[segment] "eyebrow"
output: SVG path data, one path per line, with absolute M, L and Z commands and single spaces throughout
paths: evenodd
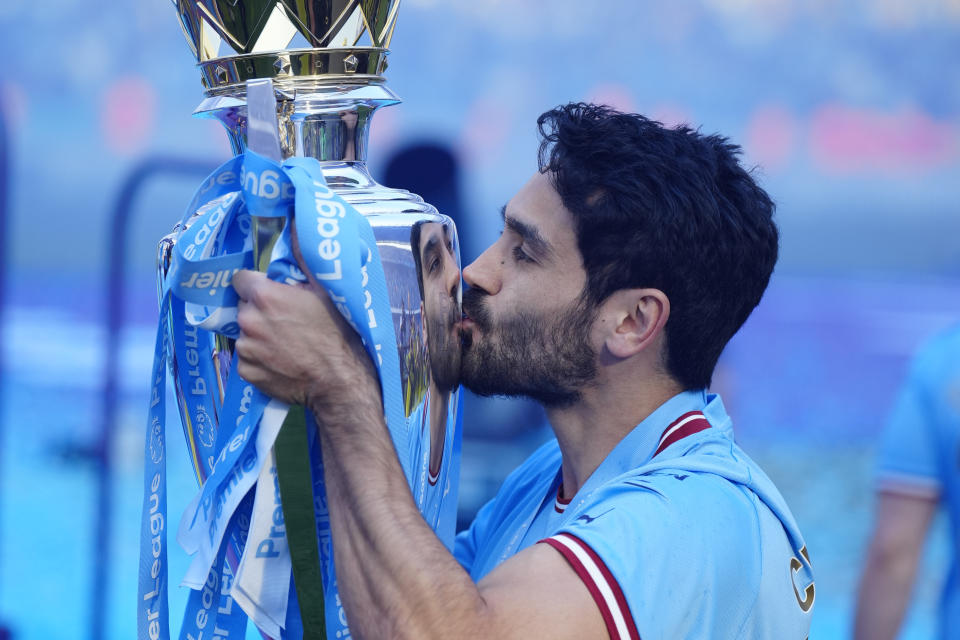
M 422 252 L 422 257 L 427 257 L 434 253 L 436 253 L 439 251 L 439 247 L 440 239 L 435 235 L 428 238 Z
M 551 245 L 547 241 L 540 233 L 537 228 L 506 214 L 506 204 L 501 209 L 501 214 L 506 228 L 520 236 L 524 242 L 528 244 L 531 252 L 540 257 L 549 257 L 553 252 Z
M 421 262 L 425 262 L 434 255 L 440 253 L 440 238 L 436 233 L 427 238 L 427 243 L 423 247 L 423 251 L 420 255 Z

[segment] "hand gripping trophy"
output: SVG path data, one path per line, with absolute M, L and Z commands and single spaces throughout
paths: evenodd
M 249 618 L 265 638 L 350 638 L 337 590 L 318 439 L 310 412 L 272 400 L 235 374 L 236 300 L 229 279 L 241 267 L 265 271 L 270 278 L 296 286 L 309 278 L 320 284 L 362 340 L 380 375 L 386 421 L 411 491 L 425 519 L 451 547 L 455 528 L 460 438 L 459 374 L 460 349 L 456 331 L 461 299 L 458 242 L 453 222 L 415 194 L 378 185 L 365 168 L 369 123 L 376 108 L 400 101 L 383 83 L 389 44 L 397 18 L 398 0 L 173 0 L 183 29 L 200 67 L 205 96 L 195 114 L 219 119 L 225 125 L 235 156 L 205 180 L 172 233 L 161 240 L 158 251 L 160 311 L 145 452 L 145 478 L 138 605 L 138 638 L 168 638 L 164 390 L 170 374 L 199 491 L 180 519 L 176 540 L 193 558 L 182 584 L 191 588 L 180 638 L 242 638 Z M 293 256 L 295 238 L 302 250 L 302 263 Z

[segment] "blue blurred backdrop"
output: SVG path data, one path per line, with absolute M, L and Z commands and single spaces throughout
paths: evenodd
M 782 488 L 806 535 L 818 579 L 813 638 L 843 638 L 848 634 L 855 588 L 871 516 L 871 463 L 875 442 L 910 354 L 923 339 L 960 318 L 960 4 L 955 0 L 710 0 L 671 2 L 553 0 L 403 0 L 387 78 L 404 103 L 381 111 L 373 123 L 370 159 L 374 174 L 389 185 L 430 192 L 458 221 L 465 260 L 474 256 L 499 232 L 499 208 L 536 168 L 536 116 L 560 102 L 591 100 L 728 135 L 739 143 L 777 203 L 783 254 L 764 302 L 726 351 L 715 380 L 738 427 L 738 438 Z M 202 172 L 229 156 L 219 124 L 189 117 L 201 96 L 200 81 L 169 0 L 2 0 L 0 9 L 0 113 L 6 134 L 0 153 L 0 330 L 0 622 L 16 639 L 93 638 L 94 607 L 104 606 L 103 638 L 133 638 L 144 411 L 157 309 L 153 268 L 156 242 L 179 217 Z M 528 403 L 468 399 L 461 516 L 468 519 L 516 463 L 546 435 L 540 412 Z M 181 172 L 153 172 L 133 197 L 124 268 L 123 329 L 112 330 L 120 345 L 117 430 L 101 440 L 108 311 L 107 272 L 112 213 L 132 172 L 156 156 L 182 158 Z M 947 546 L 941 522 L 926 557 L 905 639 L 929 637 Z M 454 160 L 445 183 L 451 192 L 391 169 L 390 160 L 414 147 L 440 148 Z M 183 447 L 171 437 L 171 515 L 176 518 L 193 489 Z M 96 502 L 104 458 L 110 460 L 111 511 L 105 519 Z M 175 585 L 187 561 L 173 544 L 171 582 Z M 180 611 L 185 598 L 173 587 L 172 611 Z

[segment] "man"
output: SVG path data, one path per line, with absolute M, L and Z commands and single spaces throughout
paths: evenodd
M 461 382 L 478 393 L 531 396 L 543 404 L 556 437 L 516 470 L 457 541 L 454 555 L 447 553 L 416 511 L 386 432 L 372 366 L 325 296 L 293 295 L 257 274 L 242 272 L 233 280 L 240 297 L 239 373 L 274 397 L 307 404 L 319 419 L 339 584 L 354 638 L 806 638 L 815 595 L 811 571 L 803 541 L 784 502 L 767 478 L 733 442 L 730 421 L 718 397 L 705 393 L 720 352 L 762 297 L 776 259 L 778 238 L 771 201 L 737 162 L 738 148 L 723 139 L 590 105 L 572 103 L 541 115 L 540 168 L 503 209 L 504 232 L 463 274 L 465 281 Z
M 874 529 L 861 580 L 854 632 L 856 640 L 882 640 L 896 637 L 912 593 L 917 566 L 932 519 L 941 501 L 946 506 L 953 529 L 952 559 L 941 602 L 939 620 L 939 638 L 960 638 L 960 571 L 957 548 L 960 513 L 960 369 L 957 359 L 960 354 L 960 326 L 955 326 L 936 337 L 918 352 L 885 430 L 878 454 L 877 499 Z
M 411 231 L 411 247 L 422 301 L 420 311 L 427 358 L 427 389 L 423 399 L 411 415 L 411 428 L 417 430 L 418 435 L 411 438 L 412 451 L 410 459 L 416 464 L 413 492 L 415 501 L 428 524 L 434 529 L 445 544 L 452 543 L 456 520 L 456 487 L 451 474 L 456 472 L 454 457 L 460 453 L 455 431 L 458 399 L 453 393 L 459 384 L 461 360 L 461 351 L 459 330 L 461 297 L 459 261 L 454 249 L 452 224 L 426 221 L 414 225 Z

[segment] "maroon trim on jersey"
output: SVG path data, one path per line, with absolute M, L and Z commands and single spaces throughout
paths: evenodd
M 539 541 L 548 544 L 561 553 L 581 579 L 594 599 L 602 616 L 611 640 L 641 640 L 625 597 L 618 583 L 600 557 L 584 542 L 578 537 L 568 533 L 561 533 Z
M 660 442 L 653 456 L 654 457 L 662 452 L 666 448 L 682 439 L 711 427 L 710 424 L 700 411 L 692 411 L 682 415 L 667 427 L 661 436 Z
M 426 437 L 430 445 L 430 456 L 427 461 L 427 481 L 430 486 L 436 486 L 439 479 L 443 464 L 443 458 L 442 451 L 441 458 L 440 467 L 437 472 L 436 476 L 432 475 L 431 464 L 432 452 L 432 429 L 426 428 L 429 423 L 429 409 L 430 393 L 428 388 L 423 401 L 424 405 L 424 410 L 421 417 L 421 438 Z M 426 430 L 426 436 L 423 435 Z
M 557 490 L 557 494 L 555 500 L 554 508 L 557 513 L 563 513 L 572 500 L 572 497 L 566 499 L 562 498 L 563 487 L 562 482 Z

